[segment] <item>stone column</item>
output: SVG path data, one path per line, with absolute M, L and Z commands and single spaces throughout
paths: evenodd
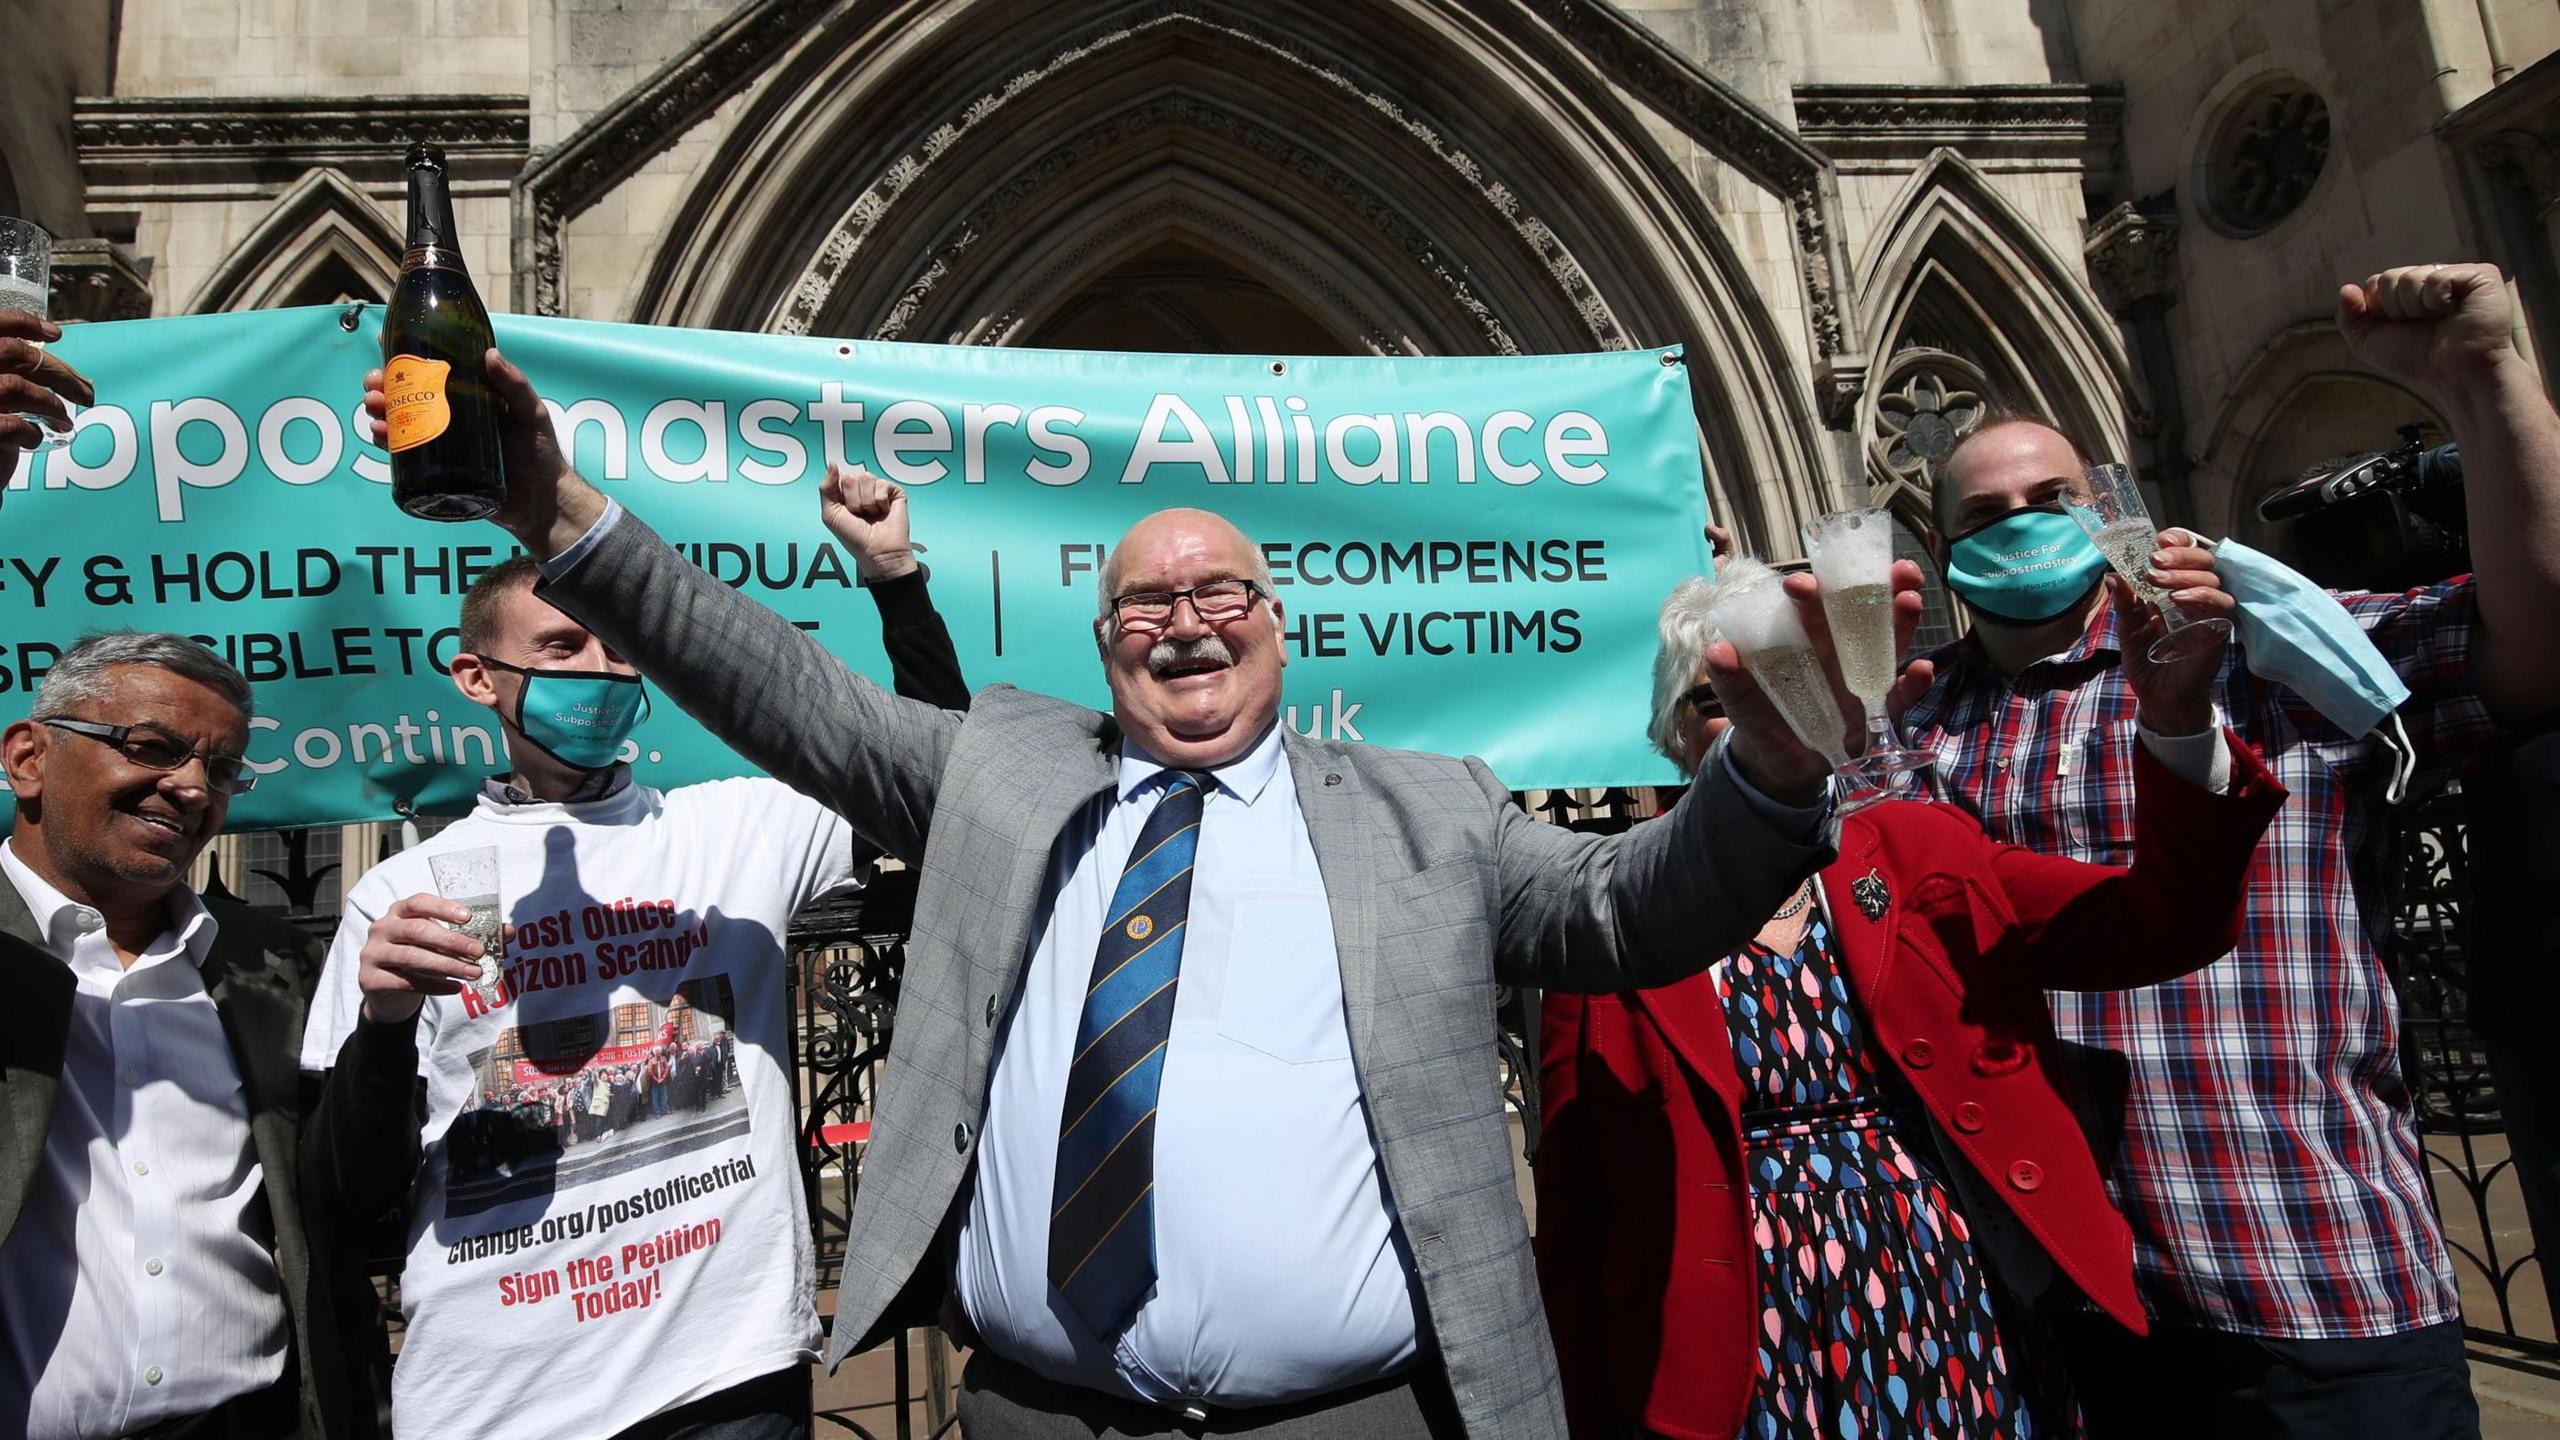
M 2178 231 L 2173 196 L 2165 193 L 2142 201 L 2121 203 L 2092 223 L 2084 248 L 2091 279 L 2112 313 L 2128 325 L 2153 403 L 2149 438 L 2152 454 L 2145 476 L 2157 486 L 2173 523 L 2193 524 L 2196 518 L 2185 432 L 2182 393 L 2165 312 L 2176 302 L 2178 274 Z

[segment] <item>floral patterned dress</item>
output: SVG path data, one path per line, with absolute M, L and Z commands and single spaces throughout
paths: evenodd
M 1754 1440 L 1880 1440 L 1884 1437 L 2053 1437 L 2079 1434 L 2075 1407 L 2040 1332 L 1995 1285 L 1973 1248 L 1960 1202 L 1943 1183 L 1943 1165 L 1916 1100 L 1874 1048 L 1835 959 L 1831 934 L 1818 913 L 1791 956 L 1754 943 L 1719 967 L 1717 978 L 1743 1094 L 1741 1120 L 1751 1198 L 1762 1310 L 1756 1390 L 1741 1434 Z

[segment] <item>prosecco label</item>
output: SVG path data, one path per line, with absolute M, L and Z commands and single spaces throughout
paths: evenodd
M 397 454 L 442 435 L 451 424 L 452 414 L 445 389 L 451 366 L 446 362 L 404 353 L 393 356 L 385 366 L 387 448 Z

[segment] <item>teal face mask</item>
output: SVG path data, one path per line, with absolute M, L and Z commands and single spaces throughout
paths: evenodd
M 480 655 L 482 663 L 523 677 L 514 723 L 526 740 L 565 764 L 583 771 L 603 770 L 616 762 L 621 747 L 644 715 L 647 694 L 639 676 L 580 670 L 530 669 Z
M 1975 608 L 2010 621 L 2039 623 L 2059 617 L 2084 598 L 2106 570 L 2106 561 L 2074 519 L 2059 504 L 2012 510 L 1950 540 L 1943 574 L 1948 586 Z
M 2273 559 L 2233 540 L 2223 540 L 2213 545 L 2215 572 L 2237 603 L 2236 638 L 2247 668 L 2262 678 L 2288 687 L 2350 737 L 2363 738 L 2387 720 L 2412 693 L 2357 621 L 2330 592 Z M 2394 777 L 2393 800 L 2406 780 L 2405 766 Z M 2407 754 L 2405 736 L 2395 735 L 2396 748 Z

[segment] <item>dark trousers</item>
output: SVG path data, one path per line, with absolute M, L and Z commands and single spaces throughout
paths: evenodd
M 2340 1340 L 2282 1340 L 2181 1326 L 2157 1326 L 2149 1336 L 2136 1337 L 2101 1315 L 2066 1316 L 2056 1329 L 2092 1440 L 2363 1440 L 2477 1440 L 2480 1424 L 2458 1322 L 2447 1322 L 2388 1337 Z
M 1052 1381 L 981 1349 L 973 1352 L 963 1372 L 959 1409 L 962 1434 L 972 1440 L 1168 1440 L 1172 1437 L 1242 1435 L 1261 1440 L 1464 1440 L 1465 1432 L 1437 1364 L 1429 1361 L 1408 1374 L 1295 1404 L 1215 1412 L 1202 1421 L 1191 1421 L 1171 1411 Z
M 2546 1042 L 2520 1043 L 2492 1035 L 2487 1041 L 2486 1051 L 2501 1116 L 2535 1246 L 2551 1263 L 2539 1266 L 2545 1293 L 2554 1314 L 2560 1314 L 2560 1058 Z
M 667 1410 L 619 1433 L 614 1440 L 807 1440 L 810 1429 L 811 1399 L 807 1366 L 794 1365 Z

